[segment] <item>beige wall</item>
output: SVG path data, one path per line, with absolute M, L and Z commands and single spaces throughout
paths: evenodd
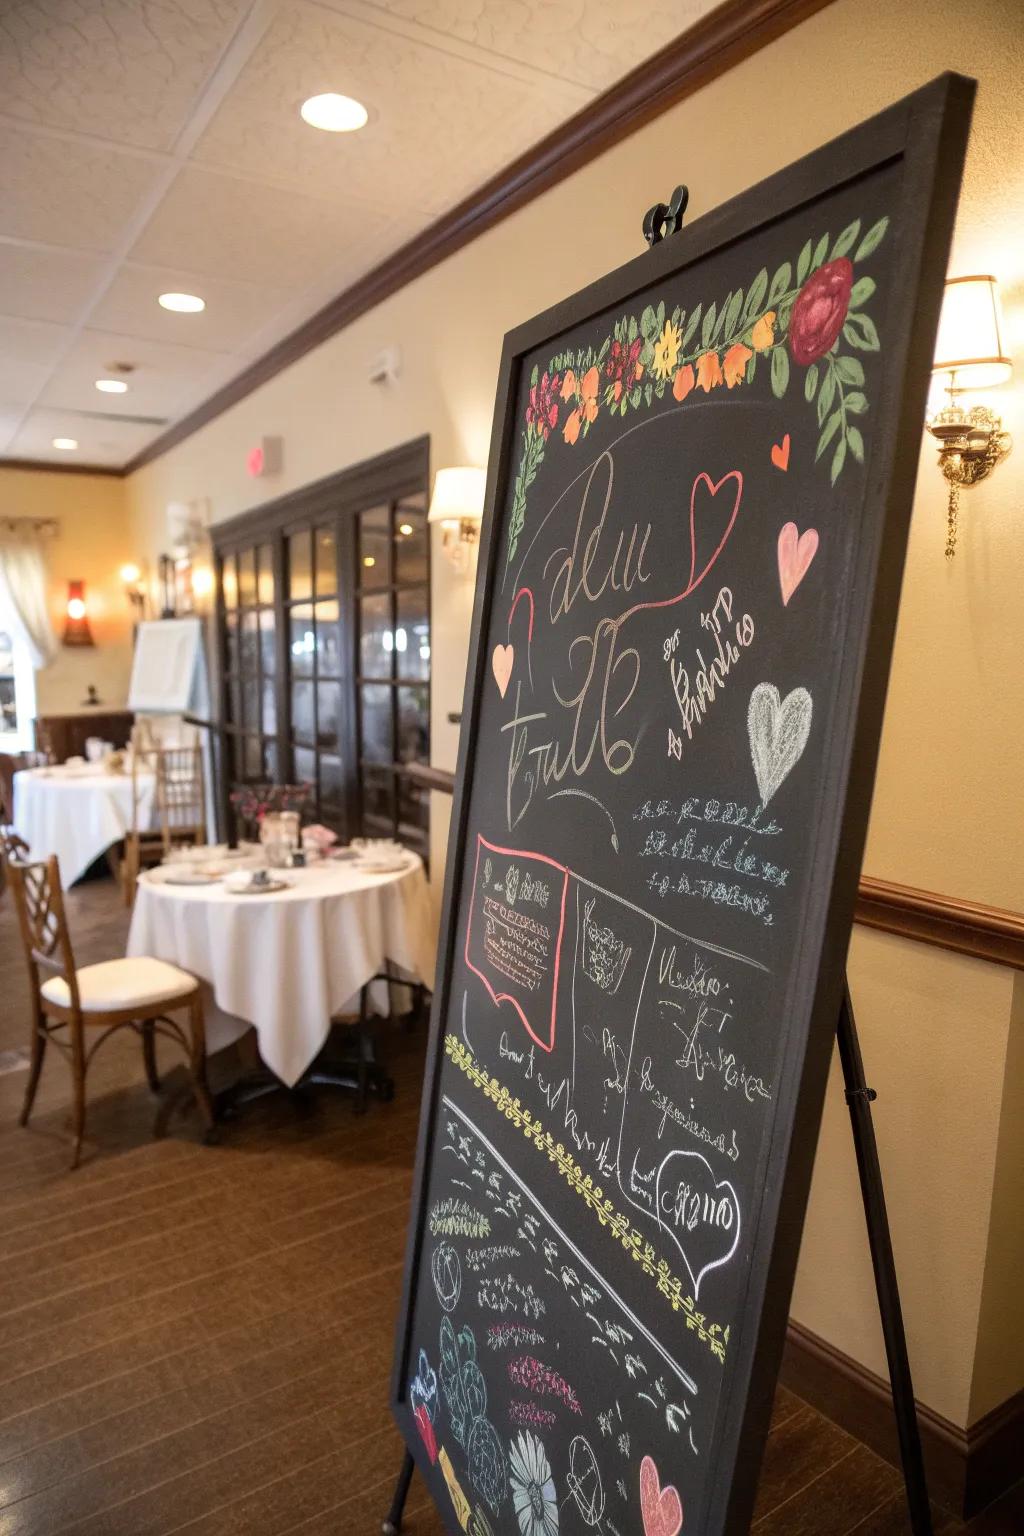
M 0 517 L 55 518 L 60 526 L 57 537 L 46 542 L 51 618 L 58 639 L 63 632 L 68 579 L 85 580 L 87 608 L 94 648 L 62 648 L 55 662 L 36 676 L 37 714 L 72 713 L 80 708 L 90 683 L 94 684 L 104 705 L 117 708 L 125 704 L 131 665 L 131 614 L 118 573 L 121 565 L 136 558 L 126 502 L 126 482 L 113 477 L 0 467 Z
M 991 398 L 1024 444 L 1024 34 L 1017 0 L 972 0 L 970 28 L 938 24 L 931 0 L 839 0 L 633 136 L 336 336 L 129 481 L 128 496 L 141 547 L 161 548 L 165 503 L 209 496 L 215 521 L 424 432 L 431 433 L 434 465 L 485 461 L 501 338 L 507 329 L 638 252 L 643 208 L 682 178 L 690 184 L 694 217 L 949 67 L 982 79 L 952 266 L 994 272 L 1001 278 L 1018 381 Z M 857 934 L 852 951 L 852 981 L 871 1075 L 881 1092 L 881 1133 L 919 1393 L 936 1410 L 964 1425 L 1020 1370 L 987 1346 L 986 1329 L 1006 1302 L 1001 1258 L 989 1245 L 989 1219 L 997 1197 L 1009 1232 L 1020 1231 L 1022 1197 L 996 1178 L 1009 1140 L 998 1141 L 1004 1070 L 1024 1023 L 1012 1010 L 1009 973 L 878 936 Z M 1024 588 L 1024 454 L 1013 456 L 986 486 L 965 497 L 961 551 L 950 567 L 943 561 L 944 497 L 933 454 L 922 435 L 922 465 L 866 865 L 869 873 L 959 896 L 1020 908 L 1024 807 L 1015 741 L 1024 709 L 1020 593 Z M 794 1308 L 799 1319 L 876 1370 L 884 1368 L 841 1093 L 833 1081 Z M 458 735 L 444 718 L 460 701 L 472 593 L 438 553 L 435 561 L 433 758 L 440 766 L 453 766 Z M 263 434 L 284 437 L 284 471 L 257 491 L 244 472 L 246 450 Z M 390 389 L 364 383 L 370 358 L 389 343 L 402 347 L 403 374 Z M 447 818 L 441 813 L 434 828 L 435 876 L 442 866 Z

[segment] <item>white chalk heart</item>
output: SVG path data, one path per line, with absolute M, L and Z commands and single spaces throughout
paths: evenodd
M 751 695 L 748 711 L 748 729 L 753 766 L 762 804 L 767 805 L 802 754 L 808 740 L 812 716 L 812 697 L 804 687 L 794 688 L 783 701 L 774 685 L 763 683 L 755 687 Z
M 512 645 L 505 645 L 497 644 L 492 654 L 492 668 L 501 696 L 504 697 L 512 674 L 514 659 L 514 649 Z

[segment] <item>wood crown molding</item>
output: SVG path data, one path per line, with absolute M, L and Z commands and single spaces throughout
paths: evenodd
M 1024 1392 L 1020 1392 L 965 1430 L 919 1402 L 917 1409 L 930 1492 L 967 1520 L 1013 1486 L 1020 1474 L 1019 1449 L 1024 1437 Z M 790 1318 L 780 1379 L 789 1389 L 894 1465 L 899 1465 L 899 1450 L 891 1388 L 887 1381 Z
M 924 943 L 1024 971 L 1024 915 L 862 875 L 854 914 L 857 923 L 917 942 Z M 435 791 L 453 794 L 455 774 L 437 767 L 424 770 L 421 782 Z
M 404 246 L 342 293 L 129 461 L 122 473 L 129 475 L 169 450 L 375 306 L 639 128 L 828 5 L 833 0 L 728 0 L 567 120 Z M 642 207 L 637 208 L 638 245 Z M 655 200 L 659 188 L 650 188 L 647 195 Z
M 28 460 L 17 458 L 0 458 L 0 470 L 7 470 L 107 477 L 114 478 L 123 478 L 129 473 L 127 469 L 83 463 L 72 463 Z

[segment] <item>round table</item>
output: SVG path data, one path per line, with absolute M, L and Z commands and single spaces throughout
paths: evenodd
M 68 889 L 111 846 L 121 841 L 133 827 L 131 773 L 116 774 L 92 764 L 80 766 L 67 765 L 23 770 L 14 775 L 13 821 L 15 829 L 29 846 L 33 859 L 43 859 L 54 853 L 59 858 L 62 888 Z M 155 779 L 152 774 L 139 774 L 137 781 L 139 800 L 138 826 L 148 828 L 152 824 Z
M 406 978 L 432 985 L 436 945 L 424 867 L 418 856 L 408 851 L 401 871 L 372 875 L 350 862 L 329 861 L 283 872 L 289 887 L 273 894 L 234 893 L 222 882 L 202 886 L 166 884 L 166 867 L 144 874 L 139 881 L 127 945 L 128 956 L 148 955 L 174 963 L 209 984 L 218 1016 L 208 1018 L 208 1047 L 215 1050 L 253 1026 L 263 1062 L 288 1086 L 293 1086 L 317 1056 L 329 1035 L 331 1016 L 344 1010 L 389 960 Z

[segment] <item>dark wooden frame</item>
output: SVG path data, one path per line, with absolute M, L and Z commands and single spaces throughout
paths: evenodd
M 622 310 L 634 295 L 766 224 L 873 172 L 903 162 L 892 289 L 909 299 L 888 333 L 888 364 L 874 413 L 877 427 L 865 495 L 865 512 L 851 577 L 850 615 L 866 615 L 846 638 L 836 675 L 837 725 L 823 766 L 824 804 L 843 806 L 841 820 L 830 831 L 823 819 L 810 836 L 816 852 L 806 903 L 812 918 L 793 973 L 792 1025 L 780 1076 L 798 1083 L 796 1092 L 779 1105 L 764 1178 L 747 1291 L 730 1342 L 730 1376 L 709 1473 L 705 1536 L 737 1536 L 748 1529 L 779 1368 L 824 1096 L 845 984 L 845 966 L 876 765 L 932 357 L 975 90 L 974 82 L 949 73 L 719 208 L 641 256 L 507 335 L 502 354 L 488 472 L 467 682 L 469 701 L 461 735 L 417 1157 L 391 1388 L 392 1410 L 410 1453 L 426 1471 L 426 1452 L 405 1400 L 411 1353 L 411 1313 L 426 1222 L 426 1196 L 468 834 L 469 771 L 475 755 L 481 699 L 488 668 L 487 643 L 507 486 L 513 473 L 519 367 L 529 354 L 605 309 Z M 454 1535 L 458 1527 L 447 1509 L 441 1515 Z
M 357 515 L 378 504 L 399 502 L 429 489 L 429 438 L 424 436 L 215 525 L 211 530 L 215 573 L 214 658 L 218 761 L 216 792 L 220 828 L 233 828 L 229 792 L 230 736 L 227 680 L 226 607 L 223 594 L 224 561 L 239 551 L 269 543 L 273 545 L 275 631 L 278 637 L 278 663 L 275 673 L 275 732 L 259 732 L 261 739 L 275 742 L 280 776 L 285 776 L 285 765 L 294 745 L 287 668 L 282 665 L 290 600 L 286 597 L 287 573 L 286 545 L 291 534 L 332 520 L 338 529 L 337 561 L 338 641 L 344 682 L 339 740 L 352 744 L 351 755 L 341 752 L 345 773 L 343 805 L 348 832 L 356 830 L 362 819 L 360 772 L 361 744 L 358 731 L 358 635 L 355 622 L 343 609 L 349 601 L 358 619 L 359 585 L 356 569 Z M 430 562 L 428 537 L 426 588 L 430 604 Z M 319 601 L 314 590 L 308 602 L 312 605 Z

